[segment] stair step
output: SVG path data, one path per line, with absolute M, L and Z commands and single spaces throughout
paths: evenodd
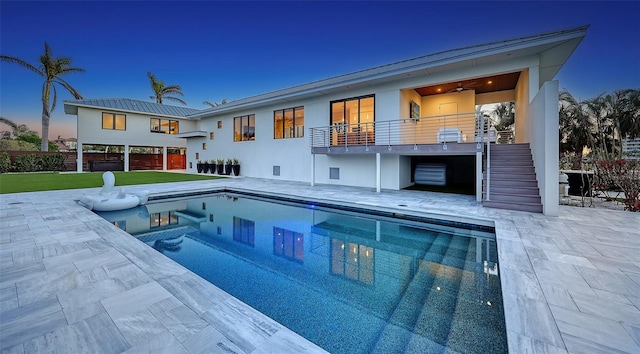
M 492 168 L 498 166 L 506 167 L 507 166 L 533 166 L 531 160 L 524 160 L 511 159 L 507 160 L 498 160 L 500 161 L 491 160 L 491 166 Z
M 519 180 L 536 180 L 536 174 L 534 173 L 527 173 L 501 172 L 497 172 L 492 170 L 491 169 L 490 174 L 491 179 L 508 180 L 516 179 Z M 486 180 L 486 175 L 485 178 Z
M 539 195 L 539 191 L 538 187 L 522 187 L 500 186 L 495 186 L 491 185 L 490 192 L 493 193 L 517 194 L 524 195 Z
M 504 201 L 490 201 L 483 201 L 483 206 L 492 208 L 523 211 L 538 213 L 542 213 L 543 209 L 542 205 L 538 203 L 520 203 Z
M 541 197 L 538 195 L 530 195 L 518 194 L 517 190 L 512 193 L 497 193 L 493 191 L 490 191 L 490 195 L 491 201 L 503 201 L 516 202 L 526 204 L 541 204 Z M 483 199 L 486 198 L 486 193 L 483 193 Z
M 516 149 L 530 149 L 530 147 L 528 143 L 521 143 L 519 144 L 493 144 L 491 145 L 491 149 L 513 150 Z
M 490 184 L 491 188 L 498 187 L 538 187 L 536 180 L 525 180 L 507 179 L 503 179 L 491 178 Z M 486 185 L 486 180 L 483 180 L 483 185 Z
M 536 175 L 535 174 L 535 170 L 533 166 L 492 166 L 490 171 L 492 175 L 495 173 L 516 173 L 514 174 L 523 173 L 527 173 Z

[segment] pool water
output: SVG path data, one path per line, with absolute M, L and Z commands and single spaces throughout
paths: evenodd
M 473 353 L 507 353 L 503 306 L 498 269 L 495 236 L 488 227 L 457 228 L 328 208 L 310 204 L 273 201 L 254 197 L 225 193 L 155 202 L 125 211 L 99 214 L 155 249 L 232 295 L 332 353 L 441 353 L 448 352 Z

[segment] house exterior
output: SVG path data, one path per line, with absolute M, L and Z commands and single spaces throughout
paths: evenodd
M 488 206 L 543 212 L 548 215 L 558 215 L 558 82 L 553 78 L 586 34 L 587 26 L 583 26 L 440 52 L 226 103 L 212 108 L 186 114 L 176 137 L 186 140 L 188 172 L 197 173 L 197 161 L 234 158 L 240 160 L 242 176 L 305 182 L 397 190 L 418 183 L 471 183 L 477 199 Z M 481 110 L 483 105 L 513 100 L 516 108 L 514 130 L 508 133 L 495 131 Z M 92 120 L 99 120 L 102 107 L 79 107 L 78 101 L 64 102 L 79 116 L 78 145 L 98 139 L 99 123 L 89 126 L 81 116 L 94 111 Z M 132 135 L 119 138 L 121 144 L 131 144 L 142 137 Z M 511 161 L 524 157 L 525 165 Z M 142 115 L 140 124 L 150 116 Z
M 171 106 L 129 99 L 93 99 L 64 101 L 65 114 L 77 115 L 77 172 L 92 170 L 98 162 L 107 161 L 111 163 L 106 167 L 113 170 L 114 162 L 119 162 L 120 169 L 127 171 L 135 169 L 186 169 L 186 139 L 175 137 L 182 131 L 190 131 L 196 128 L 196 122 L 185 117 L 199 111 L 196 109 Z M 113 154 L 108 151 L 95 152 L 87 148 L 97 145 L 117 147 Z M 144 151 L 148 152 L 134 154 L 133 151 Z
M 222 158 L 238 158 L 242 166 L 242 175 L 257 177 L 318 183 L 393 189 L 405 188 L 415 182 L 415 168 L 419 161 L 440 161 L 437 157 L 467 157 L 465 167 L 454 169 L 455 178 L 475 180 L 477 200 L 486 200 L 491 170 L 486 168 L 492 142 L 491 132 L 475 109 L 482 105 L 507 101 L 515 101 L 515 143 L 529 143 L 542 212 L 549 215 L 558 214 L 558 82 L 552 79 L 584 37 L 587 27 L 577 27 L 437 53 L 235 101 L 193 114 L 189 117 L 200 120 L 197 130 L 180 134 L 187 138 L 188 160 Z M 195 165 L 187 168 L 195 173 Z

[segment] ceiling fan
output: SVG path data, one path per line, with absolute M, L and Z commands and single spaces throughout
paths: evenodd
M 458 83 L 458 84 L 455 88 L 448 91 L 447 92 L 447 93 L 454 92 L 461 92 L 465 90 L 468 90 L 472 88 L 477 85 L 477 82 L 473 82 L 463 85 L 462 83 Z

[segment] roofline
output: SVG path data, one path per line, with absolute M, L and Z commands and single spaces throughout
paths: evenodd
M 530 47 L 537 43 L 544 44 L 549 42 L 564 41 L 585 36 L 588 25 L 576 27 L 492 42 L 443 51 L 383 65 L 308 83 L 245 98 L 224 104 L 192 114 L 186 116 L 189 118 L 198 119 L 217 113 L 221 113 L 267 103 L 278 100 L 290 100 L 303 95 L 313 93 L 323 94 L 323 91 L 361 83 L 377 79 L 391 78 L 395 76 L 445 65 L 453 63 Z
M 77 106 L 78 107 L 94 109 L 102 109 L 112 111 L 129 113 L 142 114 L 146 115 L 172 118 L 176 118 L 188 120 L 192 120 L 191 115 L 179 116 L 164 114 L 160 114 L 143 111 L 139 111 L 127 109 L 122 109 L 111 107 L 104 106 L 100 105 L 95 105 L 79 103 L 73 100 L 63 100 L 65 114 L 76 115 L 78 114 Z M 75 107 L 75 109 L 67 109 L 68 106 Z M 138 101 L 140 100 L 128 99 L 134 101 Z M 174 107 L 183 108 L 185 107 L 171 106 Z M 118 98 L 121 99 L 125 98 Z

